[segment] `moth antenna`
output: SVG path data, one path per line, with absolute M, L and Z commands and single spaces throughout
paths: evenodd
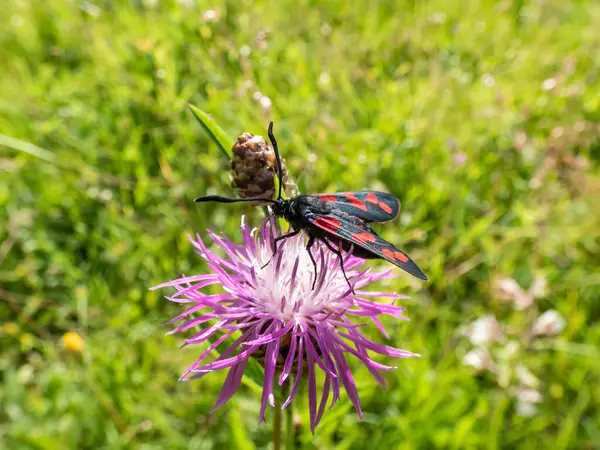
M 276 203 L 276 201 L 269 199 L 255 197 L 249 198 L 228 198 L 220 196 L 213 195 L 209 196 L 205 196 L 196 198 L 193 202 L 210 202 L 231 203 L 242 202 L 263 201 L 272 203 Z
M 278 174 L 279 185 L 278 200 L 282 200 L 282 193 L 283 177 L 281 161 L 279 155 L 277 142 L 274 136 L 273 131 L 273 121 L 270 121 L 268 129 L 268 135 L 273 147 L 276 159 L 277 168 Z

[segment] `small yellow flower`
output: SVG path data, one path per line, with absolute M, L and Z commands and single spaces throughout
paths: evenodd
M 0 328 L 0 332 L 1 332 L 9 336 L 15 336 L 19 333 L 19 328 L 17 324 L 13 322 L 7 322 Z
M 63 335 L 61 339 L 64 346 L 70 351 L 75 353 L 79 353 L 83 352 L 84 348 L 84 341 L 82 337 L 75 332 L 69 331 Z

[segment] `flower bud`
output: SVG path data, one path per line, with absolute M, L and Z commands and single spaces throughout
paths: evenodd
M 277 195 L 274 179 L 277 175 L 277 167 L 275 154 L 262 136 L 255 136 L 248 132 L 244 132 L 238 138 L 232 148 L 231 173 L 233 186 L 241 198 L 258 197 L 268 199 L 274 199 Z M 294 186 L 287 180 L 287 170 L 282 158 L 283 184 L 284 189 Z M 262 202 L 255 202 L 256 206 Z

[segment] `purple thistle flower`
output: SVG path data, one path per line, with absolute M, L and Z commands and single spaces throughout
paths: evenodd
M 214 243 L 222 249 L 226 256 L 220 256 L 208 249 L 199 236 L 189 238 L 210 268 L 210 273 L 181 278 L 152 288 L 173 287 L 178 291 L 166 299 L 174 302 L 190 304 L 189 308 L 168 323 L 183 321 L 168 334 L 187 330 L 202 324 L 208 325 L 185 341 L 185 345 L 203 343 L 213 336 L 219 336 L 182 375 L 181 380 L 196 379 L 216 370 L 230 369 L 213 410 L 225 404 L 239 387 L 248 359 L 252 356 L 264 357 L 264 378 L 259 423 L 264 421 L 267 404 L 274 406 L 274 379 L 281 385 L 291 376 L 293 383 L 282 409 L 292 401 L 303 377 L 307 377 L 310 426 L 313 433 L 322 416 L 331 394 L 331 408 L 340 397 L 340 388 L 344 388 L 359 415 L 363 418 L 356 385 L 345 356 L 351 355 L 361 360 L 378 382 L 385 387 L 385 382 L 380 372 L 395 368 L 378 363 L 369 357 L 368 351 L 397 358 L 415 357 L 419 355 L 371 341 L 360 330 L 362 320 L 369 318 L 385 337 L 390 338 L 377 316 L 387 314 L 402 320 L 408 320 L 402 313 L 403 307 L 375 302 L 371 298 L 404 299 L 408 297 L 394 294 L 362 290 L 366 285 L 390 276 L 391 270 L 379 273 L 358 269 L 364 260 L 346 254 L 344 266 L 355 293 L 350 290 L 340 268 L 339 258 L 323 246 L 314 252 L 318 267 L 316 287 L 312 290 L 314 268 L 305 249 L 305 238 L 301 235 L 287 239 L 279 244 L 276 256 L 266 267 L 260 269 L 273 255 L 273 240 L 278 234 L 273 220 L 265 221 L 259 230 L 250 230 L 246 220 L 242 219 L 243 246 L 208 231 Z M 203 362 L 212 350 L 237 333 L 242 334 L 212 362 Z M 319 402 L 317 398 L 316 367 L 325 373 Z M 218 294 L 204 294 L 201 289 L 212 285 L 221 285 L 226 292 Z

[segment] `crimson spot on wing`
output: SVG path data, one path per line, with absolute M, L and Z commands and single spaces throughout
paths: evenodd
M 364 243 L 369 242 L 374 242 L 376 239 L 374 235 L 370 233 L 366 232 L 362 232 L 360 233 L 356 233 L 351 236 L 352 238 L 358 242 Z
M 391 214 L 392 212 L 392 208 L 388 205 L 386 203 L 380 202 L 379 201 L 378 205 L 382 210 L 388 214 Z
M 391 259 L 396 259 L 394 253 L 394 252 L 387 248 L 385 248 L 382 250 L 382 254 L 385 256 L 386 256 Z
M 371 193 L 370 193 L 366 195 L 366 200 L 371 203 L 377 204 L 378 202 L 377 196 L 375 194 Z
M 405 263 L 408 261 L 408 257 L 403 253 L 399 251 L 394 251 L 395 259 L 396 259 L 404 263 Z
M 318 217 L 314 222 L 316 225 L 328 231 L 333 232 L 337 231 L 340 227 L 340 223 L 337 219 L 329 217 Z
M 319 198 L 320 199 L 324 201 L 329 201 L 334 202 L 336 201 L 336 197 L 332 195 L 320 195 Z
M 364 211 L 367 211 L 367 208 L 364 202 L 356 197 L 353 193 L 347 193 L 349 194 L 345 194 L 345 196 L 349 201 L 352 205 Z

